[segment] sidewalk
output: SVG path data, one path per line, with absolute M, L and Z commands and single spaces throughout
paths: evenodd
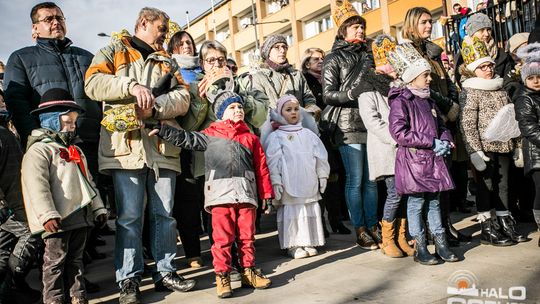
M 220 299 L 216 297 L 208 238 L 202 240 L 204 268 L 192 270 L 186 268 L 181 245 L 177 263 L 180 273 L 185 277 L 198 279 L 198 284 L 194 291 L 186 293 L 155 293 L 150 278 L 146 277 L 142 283 L 141 290 L 143 303 L 258 303 L 408 303 L 465 303 L 469 298 L 498 303 L 540 303 L 540 249 L 537 245 L 539 235 L 532 223 L 519 225 L 522 231 L 531 232 L 532 241 L 508 247 L 499 247 L 480 245 L 477 233 L 478 226 L 472 216 L 463 219 L 454 226 L 469 234 L 475 232 L 473 241 L 454 250 L 463 261 L 455 263 L 446 263 L 434 266 L 424 266 L 414 262 L 411 257 L 396 259 L 387 258 L 378 251 L 364 251 L 354 244 L 354 235 L 343 235 L 331 234 L 325 247 L 320 250 L 320 255 L 305 259 L 293 260 L 285 255 L 279 248 L 276 231 L 269 232 L 275 225 L 275 217 L 264 217 L 262 222 L 265 233 L 257 235 L 257 265 L 273 282 L 272 288 L 264 290 L 242 289 L 239 282 L 233 282 L 234 294 L 231 299 Z M 114 271 L 112 259 L 113 237 L 106 237 L 107 246 L 98 248 L 107 254 L 107 259 L 95 261 L 88 266 L 88 280 L 100 284 L 102 292 L 90 294 L 91 303 L 118 303 L 118 290 L 114 281 Z M 447 300 L 452 296 L 447 293 L 447 287 L 456 287 L 456 279 L 449 283 L 450 276 L 457 270 L 466 270 L 472 272 L 478 280 L 476 287 L 484 289 L 483 297 L 454 296 L 463 300 L 453 302 Z M 526 290 L 526 300 L 516 300 L 521 296 L 520 289 L 512 289 L 513 299 L 503 299 L 513 286 L 524 286 Z M 34 270 L 31 277 L 32 286 L 37 287 L 37 277 Z M 429 245 L 431 253 L 435 249 Z

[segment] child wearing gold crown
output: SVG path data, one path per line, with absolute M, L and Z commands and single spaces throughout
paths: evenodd
M 489 141 L 485 138 L 484 133 L 499 111 L 509 103 L 509 98 L 503 87 L 503 79 L 495 73 L 495 62 L 490 55 L 484 42 L 477 38 L 466 37 L 463 43 L 461 53 L 465 63 L 459 68 L 463 71 L 462 80 L 463 89 L 460 95 L 460 102 L 461 112 L 460 123 L 466 148 L 477 177 L 477 188 L 476 202 L 478 215 L 477 217 L 481 225 L 481 243 L 499 246 L 511 245 L 515 242 L 522 242 L 527 239 L 515 230 L 515 222 L 508 209 L 508 186 L 510 162 L 514 159 L 517 167 L 523 167 L 520 139 L 514 139 L 503 141 Z M 492 209 L 495 209 L 495 214 L 500 225 L 500 230 L 492 217 Z
M 386 53 L 395 49 L 396 45 L 394 38 L 384 34 L 376 37 L 372 46 L 377 73 L 365 80 L 373 87 L 370 91 L 359 94 L 359 111 L 367 130 L 367 155 L 369 170 L 369 179 L 373 181 L 385 181 L 387 193 L 381 224 L 382 230 L 382 237 L 381 252 L 387 256 L 395 258 L 414 255 L 414 249 L 409 246 L 406 237 L 406 216 L 399 216 L 398 211 L 402 197 L 396 191 L 394 174 L 395 170 L 396 142 L 391 136 L 388 127 L 389 110 L 388 95 L 391 83 L 396 77 L 396 73 L 386 58 Z
M 439 192 L 454 189 L 454 184 L 445 161 L 444 157 L 450 154 L 454 146 L 450 131 L 444 127 L 439 110 L 430 96 L 429 85 L 432 79 L 430 75 L 431 69 L 429 62 L 420 55 L 411 44 L 406 43 L 396 47 L 395 51 L 388 52 L 388 60 L 406 85 L 398 88 L 391 88 L 388 96 L 390 105 L 389 124 L 390 133 L 398 146 L 395 165 L 395 185 L 398 193 L 402 195 L 408 195 L 407 212 L 410 235 L 417 241 L 413 260 L 425 265 L 439 264 L 439 260 L 428 252 L 422 211 L 427 202 L 429 210 L 427 216 L 431 232 L 434 236 L 436 253 L 446 262 L 454 262 L 458 260 L 457 256 L 450 250 L 442 223 L 440 209 Z
M 515 102 L 516 116 L 523 139 L 524 162 L 525 166 L 525 173 L 531 175 L 534 181 L 536 189 L 536 193 L 533 208 L 533 212 L 536 223 L 540 231 L 540 114 L 540 75 L 540 42 L 535 42 L 518 51 L 518 55 L 523 62 L 521 72 L 521 76 L 525 86 Z M 540 238 L 537 246 L 540 246 Z

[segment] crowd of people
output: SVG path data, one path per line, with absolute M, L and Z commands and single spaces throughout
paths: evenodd
M 209 237 L 218 298 L 232 297 L 231 281 L 241 281 L 243 286 L 264 290 L 272 283 L 255 265 L 255 238 L 261 215 L 276 212 L 279 247 L 294 259 L 315 256 L 330 234 L 326 227 L 325 210 L 333 233 L 352 234 L 342 220 L 350 219 L 357 246 L 395 258 L 410 256 L 423 266 L 460 261 L 451 248 L 472 240 L 455 229 L 449 215 L 452 209 L 469 213 L 468 191 L 474 194 L 481 244 L 506 247 L 531 240 L 519 230 L 512 212 L 519 205 L 523 214 L 531 214 L 540 228 L 540 18 L 531 33 L 516 33 L 507 43 L 506 52 L 492 36 L 493 20 L 481 12 L 468 16 L 463 25 L 463 41 L 456 54 L 448 54 L 430 40 L 433 22 L 431 11 L 419 6 L 406 11 L 400 42 L 385 33 L 373 39 L 366 37 L 366 22 L 348 1 L 330 3 L 337 36 L 328 55 L 321 48 L 307 48 L 298 70 L 287 61 L 288 41 L 280 34 L 266 37 L 260 51 L 262 60 L 243 75 L 220 42 L 208 39 L 197 51 L 193 38 L 186 30 L 170 31 L 169 15 L 156 8 L 144 7 L 136 18 L 134 34 L 122 30 L 94 55 L 74 45 L 67 36 L 66 19 L 60 7 L 50 1 L 38 4 L 31 9 L 32 36 L 36 44 L 13 52 L 6 64 L 2 85 L 0 122 L 0 303 L 88 303 L 88 292 L 96 285 L 84 279 L 84 264 L 101 257 L 95 248 L 101 240 L 97 234 L 108 231 L 107 219 L 115 218 L 114 266 L 120 304 L 140 303 L 139 285 L 144 274 L 150 271 L 156 291 L 186 292 L 196 288 L 196 281 L 177 274 L 177 237 L 181 240 L 188 268 L 202 268 L 200 236 L 205 229 Z M 35 264 L 40 268 L 43 292 L 33 290 L 24 279 Z M 156 267 L 149 269 L 144 259 L 154 259 Z M 430 240 L 435 246 L 435 255 L 428 250 Z M 536 197 L 522 195 L 536 191 Z

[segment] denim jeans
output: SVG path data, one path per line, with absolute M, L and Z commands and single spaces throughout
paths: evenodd
M 396 214 L 400 205 L 401 197 L 397 192 L 395 185 L 395 176 L 388 176 L 384 178 L 387 190 L 387 197 L 384 205 L 383 214 L 383 220 L 388 222 L 392 222 L 396 218 Z
M 377 223 L 377 183 L 369 180 L 369 172 L 368 168 L 366 144 L 346 144 L 339 147 L 340 152 L 346 172 L 345 197 L 352 223 L 355 229 L 362 227 L 371 227 Z
M 427 215 L 430 231 L 434 234 L 441 234 L 445 232 L 444 228 L 442 227 L 439 198 L 439 192 L 435 193 L 418 193 L 409 195 L 407 205 L 407 214 L 409 226 L 409 232 L 412 237 L 416 237 L 424 234 L 425 230 L 423 218 L 422 214 L 424 209 L 427 209 Z
M 160 280 L 167 274 L 176 271 L 174 264 L 177 250 L 176 243 L 176 222 L 172 215 L 172 211 L 174 203 L 174 193 L 176 178 L 176 172 L 164 169 L 159 169 L 159 179 L 157 179 L 154 171 L 146 167 L 138 170 L 113 170 L 112 173 L 115 190 L 117 211 L 115 252 L 114 259 L 116 274 L 116 281 L 120 282 L 129 278 L 140 280 L 143 270 L 142 235 L 144 207 L 147 198 L 150 238 L 150 248 L 156 263 L 157 272 L 153 274 L 154 283 Z

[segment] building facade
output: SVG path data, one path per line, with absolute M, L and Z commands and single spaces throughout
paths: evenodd
M 332 22 L 329 0 L 225 0 L 215 4 L 214 9 L 210 9 L 193 20 L 185 28 L 193 37 L 198 48 L 204 40 L 213 39 L 220 41 L 227 48 L 229 57 L 235 59 L 239 66 L 248 66 L 257 46 L 256 39 L 261 46 L 266 36 L 273 34 L 282 34 L 286 36 L 289 42 L 288 58 L 290 63 L 298 67 L 303 53 L 308 47 L 318 47 L 326 51 L 330 51 L 337 31 Z M 388 33 L 400 39 L 400 32 L 406 12 L 411 6 L 422 6 L 427 8 L 433 13 L 434 26 L 432 40 L 443 42 L 443 28 L 438 21 L 443 12 L 441 0 L 349 0 L 357 10 L 367 21 L 367 35 L 373 37 L 384 32 Z

